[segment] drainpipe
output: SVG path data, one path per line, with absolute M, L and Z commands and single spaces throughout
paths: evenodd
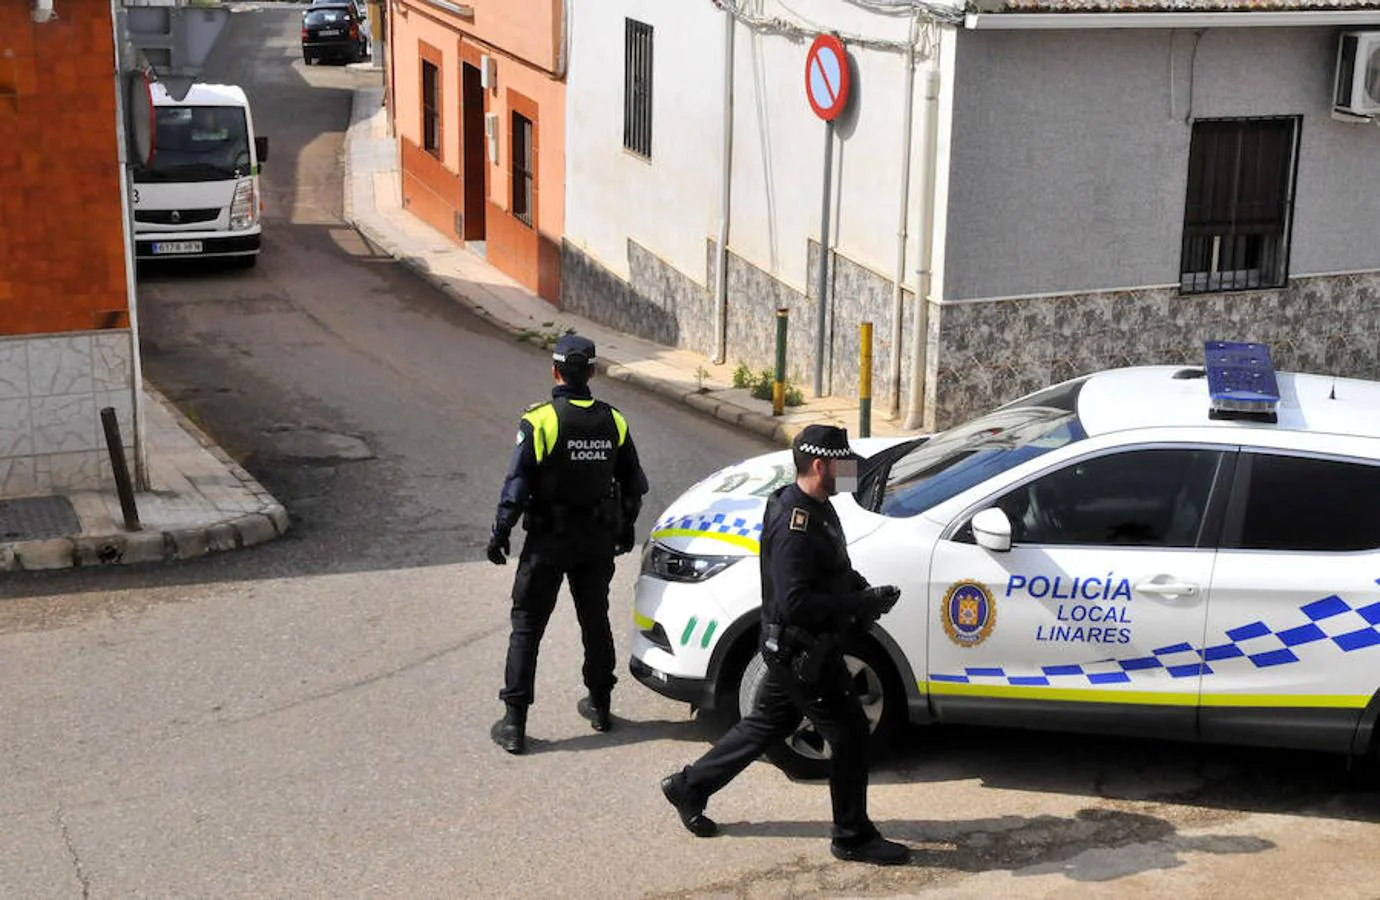
M 556 68 L 553 76 L 556 81 L 564 81 L 566 77 L 569 57 L 571 0 L 563 0 L 562 4 L 560 33 L 557 54 Z
M 725 66 L 723 80 L 723 122 L 722 127 L 720 216 L 716 246 L 715 321 L 715 346 L 713 363 L 724 364 L 727 354 L 727 290 L 726 283 L 727 247 L 730 219 L 733 112 L 734 42 L 736 24 L 732 7 L 724 6 L 725 33 L 724 42 Z
M 905 266 L 913 116 L 915 45 L 918 39 L 919 13 L 917 9 L 912 18 L 909 43 L 905 56 L 905 90 L 904 94 L 902 155 L 897 234 L 896 263 L 894 274 L 890 362 L 890 383 L 889 418 L 896 420 L 900 415 L 903 308 L 903 285 L 905 274 Z
M 110 0 L 110 6 L 115 68 L 117 162 L 119 177 L 128 310 L 130 327 L 132 378 L 132 404 L 135 490 L 149 491 L 145 426 L 143 380 L 139 335 L 139 323 L 136 281 L 136 264 L 132 234 L 132 218 L 126 123 L 126 83 L 122 64 L 123 0 Z
M 924 401 L 926 390 L 926 351 L 928 339 L 928 318 L 934 261 L 935 225 L 935 200 L 937 173 L 939 100 L 941 85 L 939 60 L 936 56 L 928 73 L 926 95 L 926 126 L 924 151 L 926 180 L 923 203 L 921 249 L 922 261 L 919 273 L 919 285 L 915 292 L 916 312 L 912 335 L 912 373 L 911 396 L 905 427 L 911 430 L 922 427 Z

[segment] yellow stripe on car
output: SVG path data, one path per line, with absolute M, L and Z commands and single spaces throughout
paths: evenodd
M 673 537 L 702 538 L 725 542 L 751 551 L 756 553 L 760 552 L 760 542 L 755 539 L 735 534 L 704 530 L 671 528 L 652 531 L 651 539 L 657 539 Z
M 936 695 L 1033 700 L 1048 700 L 1087 703 L 1139 705 L 1259 708 L 1287 707 L 1292 708 L 1364 708 L 1371 698 L 1363 695 L 1211 694 L 1200 697 L 1195 693 L 1057 688 L 1052 687 L 975 684 L 930 681 L 919 683 L 921 690 Z

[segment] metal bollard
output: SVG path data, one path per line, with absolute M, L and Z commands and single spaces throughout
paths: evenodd
M 789 309 L 784 307 L 777 308 L 775 359 L 775 368 L 772 397 L 772 416 L 781 416 L 784 412 L 785 398 L 786 340 Z
M 860 327 L 860 364 L 859 395 L 859 433 L 861 437 L 870 437 L 872 386 L 873 334 L 873 323 L 864 320 Z
M 133 490 L 121 440 L 118 422 L 114 407 L 105 407 L 100 412 L 106 442 L 127 531 L 140 531 L 141 527 Z

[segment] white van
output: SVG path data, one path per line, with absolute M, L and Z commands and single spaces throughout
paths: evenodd
M 141 260 L 188 257 L 225 258 L 253 267 L 261 247 L 262 196 L 259 180 L 260 165 L 267 159 L 267 137 L 256 137 L 247 97 L 240 87 L 231 85 L 193 84 L 183 100 L 174 100 L 161 84 L 151 84 L 153 135 L 151 159 L 135 161 L 133 173 L 136 256 Z

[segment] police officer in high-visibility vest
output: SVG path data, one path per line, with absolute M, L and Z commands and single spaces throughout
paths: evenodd
M 845 477 L 855 480 L 857 456 L 850 449 L 845 428 L 810 424 L 792 441 L 797 480 L 773 492 L 766 505 L 761 540 L 762 621 L 761 650 L 768 671 L 754 707 L 697 762 L 663 779 L 660 787 L 690 832 L 703 838 L 717 833 L 717 825 L 703 813 L 708 800 L 775 742 L 787 737 L 805 714 L 832 746 L 830 789 L 834 824 L 831 851 L 839 859 L 886 865 L 905 863 L 909 848 L 883 838 L 867 815 L 869 726 L 842 655 L 841 640 L 850 628 L 865 628 L 894 605 L 900 593 L 894 586 L 871 587 L 851 565 L 840 521 L 829 500 Z
M 568 580 L 584 644 L 583 678 L 589 694 L 577 707 L 597 732 L 609 731 L 611 691 L 615 683 L 615 652 L 608 614 L 608 594 L 616 556 L 630 551 L 635 543 L 635 522 L 648 487 L 625 417 L 611 405 L 593 398 L 588 385 L 594 371 L 595 345 L 589 339 L 568 333 L 554 345 L 552 400 L 529 408 L 520 421 L 515 448 L 502 490 L 487 552 L 488 560 L 502 566 L 510 552 L 510 532 L 521 518 L 526 533 L 512 590 L 511 634 L 505 669 L 505 684 L 499 695 L 506 705 L 505 717 L 495 725 L 491 736 L 508 753 L 519 754 L 525 751 L 528 707 L 532 704 L 539 646 L 563 580 Z

